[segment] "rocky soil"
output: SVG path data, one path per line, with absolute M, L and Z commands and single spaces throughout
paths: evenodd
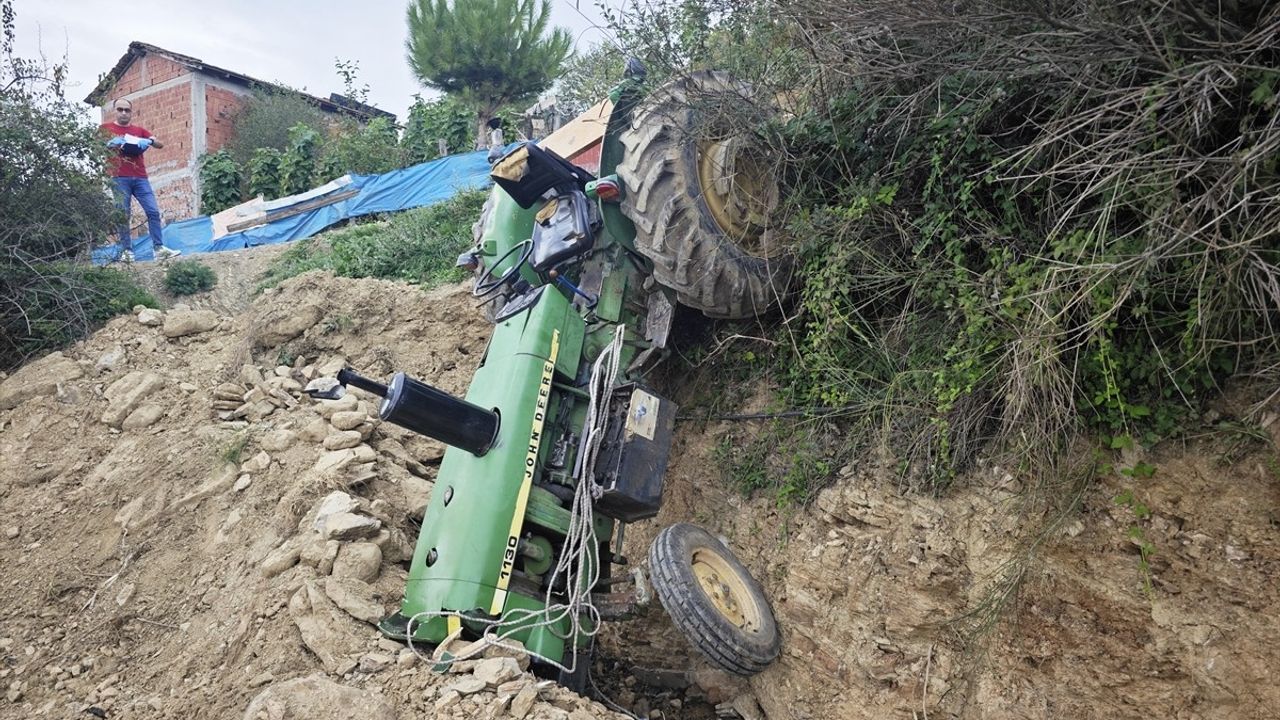
M 301 388 L 347 363 L 377 377 L 401 370 L 461 394 L 484 350 L 488 331 L 464 287 L 426 292 L 392 283 L 307 274 L 251 301 L 228 298 L 118 318 L 83 343 L 28 364 L 0 385 L 0 717 L 172 719 L 593 718 L 626 717 L 528 673 L 528 658 L 517 649 L 487 648 L 439 673 L 432 669 L 432 648 L 408 648 L 381 638 L 372 623 L 398 605 L 416 532 L 443 447 L 379 421 L 368 396 L 312 401 Z M 671 521 L 695 521 L 724 536 L 766 587 L 784 635 L 783 657 L 749 682 L 711 671 L 658 610 L 637 623 L 610 626 L 600 639 L 596 680 L 611 702 L 637 715 L 655 718 L 1280 718 L 1280 688 L 1269 680 L 1280 654 L 1277 462 L 1269 445 L 1259 443 L 1224 459 L 1220 437 L 1127 458 L 1155 468 L 1149 479 L 1109 473 L 1085 492 L 1080 509 L 1056 524 L 1029 555 L 1027 533 L 1045 523 L 1018 511 L 1027 479 L 987 465 L 942 499 L 903 496 L 872 467 L 851 467 L 808 508 L 779 509 L 769 498 L 742 499 L 715 470 L 714 449 L 728 425 L 679 425 L 662 515 L 628 531 L 627 557 L 643 560 L 651 536 Z M 972 637 L 980 612 L 999 604 L 1001 622 Z M 1008 577 L 1018 577 L 1017 592 L 1001 593 Z

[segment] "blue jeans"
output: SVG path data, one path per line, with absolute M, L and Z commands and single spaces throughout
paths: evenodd
M 136 197 L 147 218 L 148 231 L 153 248 L 158 249 L 162 246 L 162 231 L 161 216 L 154 193 L 147 178 L 143 177 L 116 177 L 114 180 L 118 205 L 124 212 L 125 220 L 119 229 L 120 251 L 132 251 L 129 220 L 131 213 L 132 198 Z

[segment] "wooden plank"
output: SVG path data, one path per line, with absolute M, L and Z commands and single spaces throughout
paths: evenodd
M 552 150 L 564 158 L 571 158 L 597 143 L 603 138 L 612 108 L 612 103 L 606 99 L 586 111 L 554 132 L 539 143 L 542 147 Z
M 308 201 L 280 210 L 268 213 L 263 217 L 228 225 L 227 229 L 228 233 L 236 232 L 290 217 L 325 206 L 331 205 L 359 194 L 360 190 L 352 189 Z

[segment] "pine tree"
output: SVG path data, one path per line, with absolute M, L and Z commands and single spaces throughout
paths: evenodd
M 571 39 L 567 31 L 556 27 L 549 32 L 550 0 L 453 0 L 451 7 L 449 0 L 412 0 L 408 9 L 409 39 L 406 43 L 410 67 L 425 86 L 439 90 L 465 103 L 475 111 L 478 144 L 483 145 L 487 136 L 485 124 L 504 106 L 533 100 L 552 83 L 570 53 Z

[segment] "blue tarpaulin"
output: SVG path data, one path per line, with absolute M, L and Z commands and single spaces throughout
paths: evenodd
M 342 191 L 357 190 L 355 196 L 213 240 L 213 224 L 208 215 L 172 223 L 163 228 L 164 245 L 187 254 L 220 251 L 293 241 L 310 237 L 343 220 L 371 214 L 397 211 L 429 205 L 448 199 L 461 190 L 487 188 L 491 183 L 486 151 L 477 151 L 443 158 L 379 175 L 354 175 Z M 145 234 L 133 239 L 133 251 L 137 260 L 154 260 L 150 240 Z M 93 257 L 95 263 L 104 264 L 117 258 L 118 246 L 95 249 Z

